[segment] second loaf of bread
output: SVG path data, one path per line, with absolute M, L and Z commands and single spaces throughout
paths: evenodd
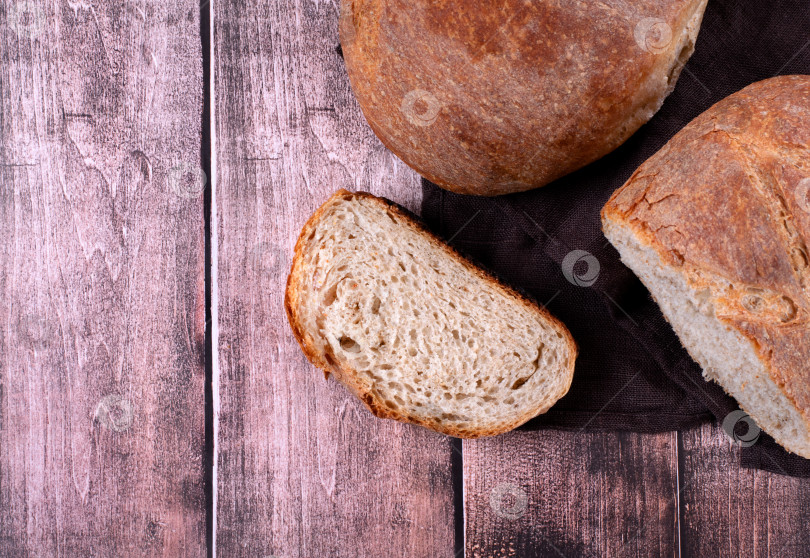
M 788 450 L 810 459 L 810 269 L 807 244 L 810 228 L 810 76 L 785 76 L 756 83 L 720 102 L 693 121 L 634 173 L 625 185 L 614 194 L 602 211 L 604 231 L 625 262 L 645 283 L 692 357 L 701 365 L 707 378 L 717 381 L 760 426 Z

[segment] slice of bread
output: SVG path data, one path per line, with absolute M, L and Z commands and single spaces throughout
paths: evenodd
M 570 388 L 577 349 L 569 331 L 549 313 L 457 254 L 405 211 L 389 201 L 369 194 L 340 190 L 315 212 L 303 228 L 297 243 L 286 291 L 285 306 L 293 332 L 309 361 L 346 385 L 376 416 L 418 424 L 452 436 L 471 438 L 505 433 L 550 408 Z
M 810 267 L 807 242 L 810 237 L 810 110 L 810 76 L 784 76 L 755 83 L 719 102 L 689 124 L 638 169 L 601 210 L 604 232 L 624 261 L 644 282 L 691 356 L 702 366 L 705 377 L 719 383 L 762 428 L 787 450 L 810 459 Z

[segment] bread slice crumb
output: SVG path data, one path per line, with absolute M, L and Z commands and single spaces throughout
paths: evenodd
M 342 190 L 333 195 L 310 219 L 299 236 L 284 302 L 294 334 L 311 362 L 344 383 L 377 416 L 418 424 L 453 436 L 472 438 L 507 432 L 548 409 L 570 389 L 577 349 L 568 330 L 544 310 L 457 254 L 405 211 L 389 201 L 364 193 L 352 193 Z

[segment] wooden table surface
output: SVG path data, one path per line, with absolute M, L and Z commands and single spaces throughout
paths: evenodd
M 307 216 L 337 188 L 360 189 L 383 195 L 419 212 L 420 178 L 381 145 L 365 122 L 352 95 L 337 47 L 337 1 L 271 0 L 171 0 L 0 0 L 0 489 L 0 557 L 65 556 L 371 557 L 548 556 L 810 556 L 810 481 L 739 468 L 738 450 L 716 425 L 666 434 L 523 432 L 464 443 L 417 427 L 374 419 L 357 400 L 306 362 L 287 326 L 281 301 L 293 243 Z

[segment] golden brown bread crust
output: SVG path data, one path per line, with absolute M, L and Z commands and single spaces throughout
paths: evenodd
M 707 0 L 608 0 L 601 2 L 562 0 L 341 0 L 340 40 L 352 88 L 370 125 L 385 145 L 421 174 L 442 187 L 464 194 L 495 195 L 538 188 L 595 160 L 615 149 L 651 117 L 671 90 L 685 60 L 690 56 Z
M 563 396 L 568 390 L 572 381 L 577 348 L 571 334 L 563 324 L 537 303 L 506 285 L 494 276 L 471 263 L 432 232 L 413 214 L 391 201 L 365 192 L 354 193 L 341 189 L 331 196 L 309 219 L 302 229 L 296 244 L 290 273 L 287 282 L 284 305 L 292 331 L 308 360 L 315 366 L 323 370 L 327 379 L 331 373 L 364 403 L 375 416 L 420 425 L 451 436 L 466 438 L 475 438 L 495 435 L 514 429 L 534 417 L 547 411 L 549 407 L 532 409 L 511 424 L 497 429 L 464 430 L 449 426 L 438 420 L 426 420 L 393 412 L 378 402 L 373 394 L 356 381 L 357 374 L 355 370 L 341 367 L 337 361 L 318 351 L 310 334 L 304 330 L 298 312 L 299 293 L 296 285 L 311 273 L 303 263 L 310 239 L 322 216 L 337 201 L 361 197 L 373 200 L 399 217 L 399 222 L 420 232 L 427 242 L 439 247 L 482 280 L 493 283 L 522 304 L 541 314 L 546 321 L 559 332 L 571 355 L 567 372 L 568 380 L 565 388 L 553 402 Z
M 645 162 L 611 198 L 602 210 L 602 221 L 622 223 L 655 249 L 667 264 L 681 268 L 693 287 L 710 290 L 717 317 L 749 339 L 774 380 L 810 426 L 810 274 L 806 241 L 810 234 L 810 76 L 783 76 L 755 83 L 717 103 L 672 138 L 658 153 Z

